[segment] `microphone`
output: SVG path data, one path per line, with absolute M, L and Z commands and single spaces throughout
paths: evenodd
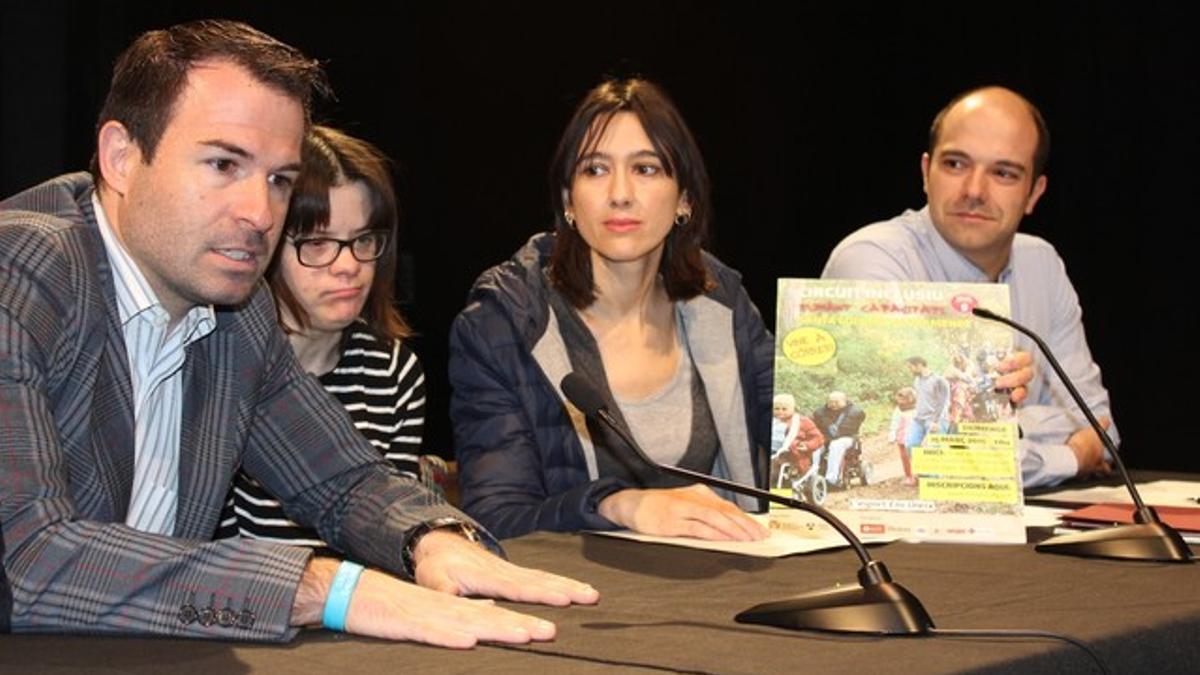
M 1087 405 L 1045 342 L 1031 330 L 1012 320 L 977 306 L 971 310 L 975 316 L 1004 324 L 1030 337 L 1045 357 L 1111 456 L 1135 504 L 1134 524 L 1114 526 L 1078 534 L 1062 535 L 1048 539 L 1034 547 L 1039 552 L 1086 557 L 1189 563 L 1194 560 L 1190 549 L 1176 530 L 1161 521 L 1154 509 L 1144 503 L 1114 444 Z
M 707 485 L 781 504 L 812 513 L 831 525 L 852 547 L 863 565 L 858 572 L 859 585 L 842 587 L 800 595 L 784 600 L 759 604 L 738 614 L 734 619 L 741 623 L 752 623 L 796 630 L 816 630 L 845 633 L 928 635 L 934 627 L 932 620 L 915 595 L 894 581 L 883 562 L 873 560 L 862 543 L 842 521 L 824 508 L 755 488 L 686 469 L 656 462 L 645 453 L 625 426 L 609 413 L 601 395 L 584 376 L 571 372 L 564 377 L 560 386 L 567 399 L 589 418 L 595 419 L 610 429 L 646 464 L 660 471 Z

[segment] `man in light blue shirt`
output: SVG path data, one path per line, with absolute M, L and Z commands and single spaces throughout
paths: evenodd
M 910 210 L 889 221 L 869 225 L 848 236 L 833 250 L 822 274 L 822 278 L 999 283 L 1010 285 L 1012 317 L 1045 338 L 1093 412 L 1116 440 L 1117 434 L 1111 423 L 1108 395 L 1086 343 L 1077 295 L 1054 248 L 1043 239 L 1016 232 L 1022 217 L 1032 212 L 1048 183 L 1043 171 L 1049 153 L 1049 132 L 1038 109 L 1017 93 L 998 87 L 987 87 L 963 93 L 939 112 L 931 128 L 929 149 L 920 160 L 928 205 L 919 211 Z M 1023 434 L 1020 446 L 1024 486 L 1053 485 L 1071 477 L 1111 471 L 1103 446 L 1056 377 L 1046 368 L 1038 368 L 1017 417 Z M 1016 345 L 1040 359 L 1032 342 L 1018 334 Z

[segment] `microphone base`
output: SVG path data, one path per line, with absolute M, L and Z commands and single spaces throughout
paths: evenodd
M 1161 522 L 1112 526 L 1092 531 L 1055 536 L 1035 546 L 1037 552 L 1081 557 L 1166 562 L 1191 563 L 1194 559 L 1189 547 L 1176 530 Z
M 764 625 L 794 630 L 810 630 L 845 633 L 905 635 L 927 634 L 934 625 L 932 620 L 918 599 L 900 585 L 891 581 L 863 586 L 850 586 L 805 594 L 785 600 L 763 603 L 742 612 L 735 617 L 737 622 Z

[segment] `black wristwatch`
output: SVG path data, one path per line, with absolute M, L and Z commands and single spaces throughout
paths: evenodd
M 402 551 L 402 564 L 405 572 L 411 578 L 415 578 L 415 567 L 414 552 L 420 540 L 427 534 L 436 530 L 451 530 L 473 543 L 479 544 L 481 540 L 478 530 L 475 526 L 452 516 L 446 516 L 427 521 L 418 525 L 410 535 Z

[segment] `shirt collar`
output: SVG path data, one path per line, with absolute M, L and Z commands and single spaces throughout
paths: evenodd
M 932 222 L 929 212 L 929 208 L 927 204 L 918 214 L 919 218 L 919 234 L 926 240 L 933 251 L 935 256 L 949 273 L 949 277 L 975 283 L 993 283 L 989 276 L 947 243 L 942 237 Z M 1012 257 L 1011 250 L 1008 260 L 998 276 L 997 283 L 1007 283 L 1012 271 Z
M 140 269 L 113 231 L 97 192 L 92 192 L 91 199 L 99 231 L 112 269 L 118 309 L 118 317 L 123 328 L 138 316 L 165 327 L 169 321 L 169 315 Z M 184 346 L 208 334 L 216 327 L 215 313 L 211 304 L 192 307 L 182 321 L 183 340 Z

